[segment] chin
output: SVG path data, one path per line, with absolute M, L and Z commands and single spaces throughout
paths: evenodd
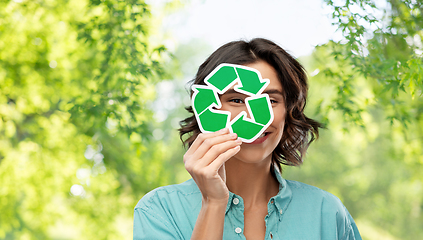
M 271 157 L 272 153 L 270 150 L 270 152 L 262 150 L 247 148 L 249 147 L 243 147 L 241 144 L 241 149 L 233 158 L 244 163 L 250 163 L 254 164 L 255 163 L 261 163 L 269 161 L 271 161 Z

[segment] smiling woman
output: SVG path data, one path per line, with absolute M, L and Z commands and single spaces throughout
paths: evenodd
M 299 182 L 282 179 L 280 164 L 293 165 L 301 165 L 307 147 L 318 135 L 319 123 L 305 116 L 304 111 L 307 94 L 307 80 L 303 67 L 285 51 L 273 42 L 265 39 L 254 39 L 250 41 L 237 41 L 228 43 L 217 50 L 199 67 L 194 84 L 205 85 L 205 79 L 217 66 L 223 63 L 243 65 L 256 70 L 266 79 L 271 80 L 264 90 L 269 96 L 274 117 L 273 121 L 256 140 L 250 143 L 243 143 L 236 134 L 226 129 L 210 133 L 201 133 L 195 115 L 191 116 L 183 121 L 180 131 L 181 139 L 186 133 L 190 136 L 183 142 L 190 147 L 184 156 L 185 167 L 193 178 L 181 184 L 163 187 L 153 190 L 141 199 L 135 208 L 134 221 L 134 239 L 347 239 L 352 240 L 361 238 L 353 219 L 338 198 L 322 190 Z M 220 96 L 221 106 L 220 110 L 230 112 L 232 119 L 242 112 L 247 112 L 246 100 L 247 96 L 234 90 L 237 86 L 234 86 Z M 187 111 L 194 113 L 190 106 Z
M 272 123 L 258 139 L 251 143 L 246 143 L 241 145 L 241 150 L 233 158 L 238 158 L 242 161 L 252 162 L 267 161 L 266 158 L 270 158 L 273 151 L 278 145 L 282 137 L 285 123 L 285 117 L 286 113 L 285 102 L 283 98 L 281 81 L 279 81 L 275 69 L 263 60 L 259 60 L 256 62 L 244 65 L 258 70 L 264 79 L 268 79 L 271 81 L 264 91 L 264 92 L 268 94 L 271 102 L 274 115 L 274 119 Z M 231 116 L 236 116 L 243 111 L 247 112 L 246 106 L 243 100 L 248 96 L 237 92 L 229 90 L 221 96 L 222 105 L 221 110 L 227 111 L 231 112 Z

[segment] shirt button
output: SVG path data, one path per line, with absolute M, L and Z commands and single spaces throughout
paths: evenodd
M 280 214 L 284 213 L 282 212 L 284 211 L 280 210 Z
M 235 229 L 235 231 L 238 235 L 239 234 L 242 232 L 242 229 L 238 227 Z
M 240 201 L 239 200 L 238 198 L 234 198 L 233 200 L 233 204 L 238 205 Z

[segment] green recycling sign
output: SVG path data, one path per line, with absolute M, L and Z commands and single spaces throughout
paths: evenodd
M 262 79 L 260 72 L 256 69 L 240 65 L 223 63 L 217 67 L 206 77 L 204 81 L 206 85 L 192 85 L 193 92 L 192 101 L 193 110 L 199 127 L 202 132 L 214 132 L 224 128 L 229 128 L 230 131 L 236 133 L 243 142 L 250 143 L 256 140 L 267 128 L 272 122 L 274 117 L 272 108 L 268 94 L 261 93 L 270 84 L 270 79 Z M 227 111 L 219 110 L 222 106 L 218 94 L 223 94 L 232 87 L 238 92 L 247 95 L 245 102 L 249 117 L 244 110 L 231 120 L 231 112 Z

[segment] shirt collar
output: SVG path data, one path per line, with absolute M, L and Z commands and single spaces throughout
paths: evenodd
M 282 216 L 285 212 L 289 205 L 292 199 L 292 192 L 286 181 L 281 175 L 280 171 L 277 167 L 273 167 L 276 178 L 279 183 L 279 190 L 278 194 L 270 199 L 268 205 L 269 207 L 269 204 L 274 204 L 277 210 L 277 215 L 279 216 L 279 220 L 281 220 Z M 234 198 L 238 198 L 239 202 L 238 204 L 243 207 L 243 201 L 241 197 L 231 192 L 229 192 L 229 197 L 226 209 L 226 213 L 228 212 L 231 207 L 234 203 Z
M 292 192 L 285 179 L 283 178 L 282 177 L 280 172 L 278 168 L 274 166 L 274 172 L 277 179 L 279 183 L 279 190 L 278 194 L 270 199 L 270 201 L 274 200 L 274 203 L 277 209 L 279 218 L 280 220 L 287 209 L 292 199 Z

